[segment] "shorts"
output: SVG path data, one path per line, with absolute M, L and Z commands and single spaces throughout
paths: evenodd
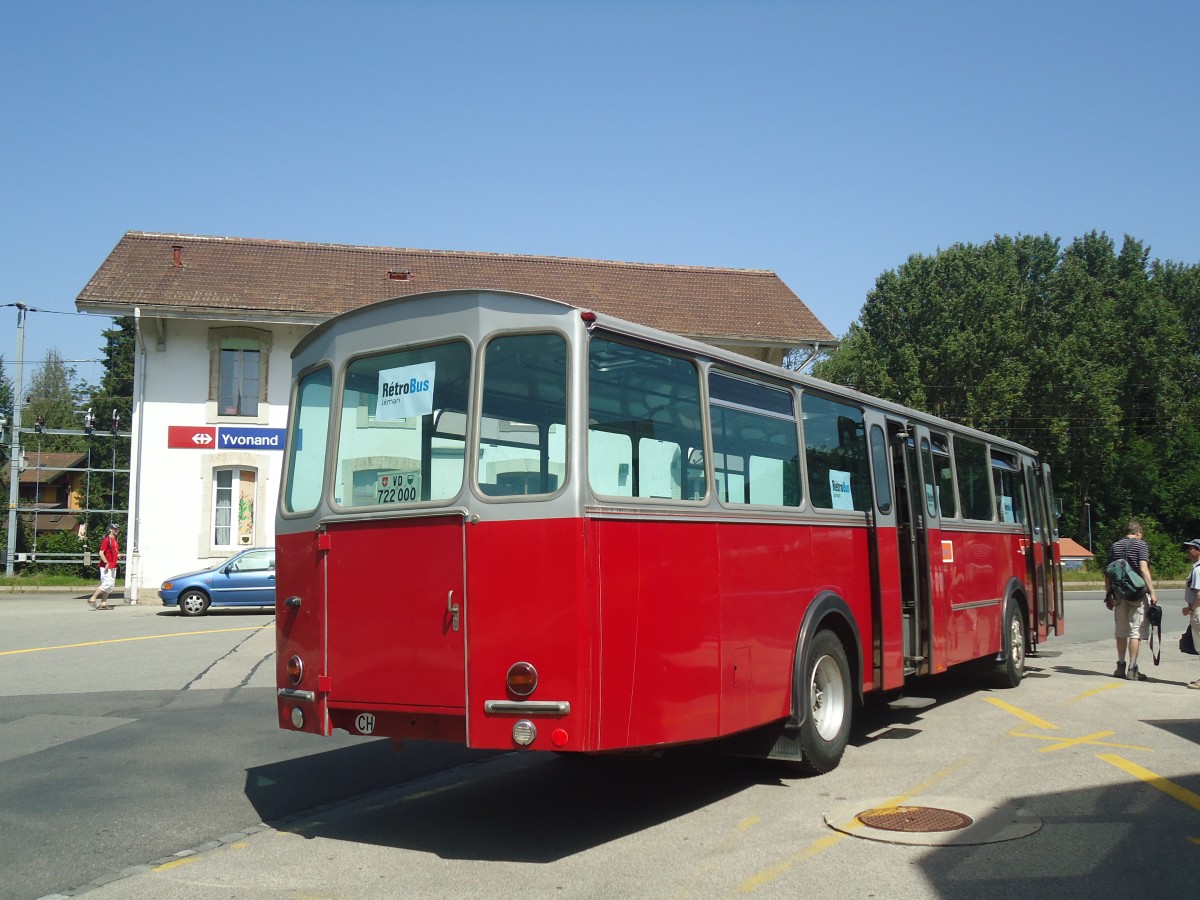
M 100 590 L 106 592 L 111 592 L 115 585 L 116 575 L 116 568 L 104 568 L 100 570 Z
M 1196 647 L 1200 649 L 1200 605 L 1192 611 L 1189 617 L 1190 630 Z
M 1149 621 L 1145 614 L 1145 606 L 1149 601 L 1145 599 L 1133 602 L 1122 600 L 1114 602 L 1115 638 L 1148 640 L 1150 631 Z

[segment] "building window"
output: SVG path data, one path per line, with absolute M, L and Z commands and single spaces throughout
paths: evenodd
M 212 483 L 212 545 L 214 549 L 233 549 L 254 545 L 255 535 L 257 473 L 254 469 L 232 467 L 213 470 Z
M 210 375 L 209 380 L 207 419 L 211 423 L 226 420 L 248 420 L 258 424 L 266 424 L 268 415 L 267 392 L 268 364 L 273 335 L 267 330 L 245 327 L 211 328 L 209 332 Z
M 256 343 L 242 340 L 222 341 L 219 359 L 218 411 L 220 416 L 258 416 L 260 352 Z M 249 343 L 253 346 L 237 346 Z

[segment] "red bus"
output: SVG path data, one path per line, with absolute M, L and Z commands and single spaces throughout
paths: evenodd
M 278 725 L 288 730 L 463 742 L 470 747 L 596 753 L 715 741 L 727 752 L 797 760 L 816 773 L 838 765 L 848 738 L 852 709 L 870 695 L 899 694 L 908 680 L 975 661 L 1009 687 L 1022 679 L 1026 655 L 1064 624 L 1050 471 L 1028 447 L 691 340 L 543 298 L 494 291 L 453 291 L 383 301 L 333 318 L 309 334 L 296 348 L 288 446 L 277 520 Z

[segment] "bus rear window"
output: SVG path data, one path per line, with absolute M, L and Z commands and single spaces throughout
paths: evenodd
M 563 336 L 552 334 L 503 335 L 490 341 L 484 351 L 482 409 L 478 454 L 478 490 L 492 497 L 542 495 L 556 492 L 566 478 L 567 347 Z
M 323 366 L 303 376 L 298 384 L 295 403 L 295 411 L 287 443 L 288 466 L 283 508 L 289 512 L 298 513 L 314 511 L 320 500 L 324 477 L 331 403 L 331 370 Z
M 454 342 L 356 359 L 347 368 L 341 404 L 341 420 L 333 489 L 334 502 L 343 507 L 365 507 L 447 500 L 459 495 L 463 480 L 466 414 L 472 354 L 465 341 Z

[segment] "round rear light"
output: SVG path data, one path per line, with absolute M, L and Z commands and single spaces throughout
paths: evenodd
M 298 707 L 292 707 L 290 715 L 291 721 L 294 728 L 299 729 L 303 728 L 304 724 L 304 712 Z
M 293 684 L 297 685 L 302 681 L 304 665 L 302 661 L 299 657 L 294 655 L 287 661 L 286 672 L 289 681 Z
M 526 747 L 532 744 L 537 736 L 537 730 L 535 725 L 532 721 L 526 720 L 520 720 L 514 724 L 512 734 L 513 740 L 517 745 Z
M 526 697 L 533 693 L 537 685 L 538 677 L 536 670 L 529 662 L 517 662 L 509 668 L 506 678 L 507 689 L 516 697 Z

